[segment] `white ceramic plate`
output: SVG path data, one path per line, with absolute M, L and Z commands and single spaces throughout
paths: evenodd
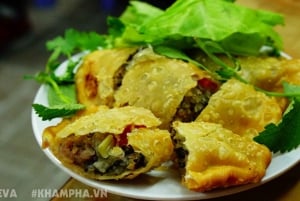
M 170 170 L 152 171 L 133 180 L 119 181 L 97 181 L 85 178 L 64 167 L 58 159 L 47 149 L 43 150 L 48 157 L 59 167 L 72 177 L 85 184 L 97 188 L 104 189 L 111 193 L 127 197 L 150 200 L 199 200 L 219 197 L 240 192 L 263 184 L 277 177 L 285 172 L 300 161 L 300 146 L 296 149 L 287 153 L 274 155 L 271 163 L 268 168 L 265 176 L 260 183 L 240 186 L 231 188 L 204 193 L 193 192 L 188 190 L 180 184 L 180 177 L 175 170 Z M 42 143 L 42 133 L 45 127 L 58 123 L 61 119 L 55 119 L 51 121 L 42 121 L 32 109 L 32 123 L 34 134 L 39 145 Z M 47 105 L 47 94 L 45 86 L 41 86 L 36 95 L 34 102 Z

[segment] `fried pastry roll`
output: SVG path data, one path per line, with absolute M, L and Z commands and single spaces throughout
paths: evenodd
M 185 123 L 177 121 L 173 123 L 175 148 L 175 152 L 177 156 L 177 161 L 182 171 L 182 182 L 188 189 L 196 191 L 203 192 L 218 188 L 226 188 L 226 187 L 258 182 L 259 182 L 265 174 L 266 169 L 271 161 L 271 153 L 265 145 L 261 145 L 248 138 L 242 137 L 227 129 L 223 128 L 220 124 L 204 122 L 197 122 Z
M 169 160 L 173 151 L 173 146 L 169 131 L 156 128 L 161 122 L 147 109 L 129 106 L 110 109 L 101 105 L 97 111 L 86 114 L 71 120 L 65 120 L 57 125 L 46 128 L 43 134 L 43 148 L 49 147 L 52 152 L 64 165 L 80 175 L 94 179 L 103 180 L 131 179 L 154 168 L 159 166 L 164 162 Z
M 263 55 L 261 56 L 239 56 L 235 58 L 240 67 L 240 72 L 241 77 L 251 84 L 260 88 L 268 91 L 281 92 L 283 91 L 283 87 L 282 83 L 285 81 L 296 85 L 300 85 L 300 78 L 299 80 L 300 72 L 300 59 L 287 58 L 289 57 L 285 55 L 279 57 L 275 57 Z M 196 60 L 215 71 L 219 70 L 219 66 L 205 55 L 200 53 L 196 53 L 193 57 Z M 283 110 L 285 110 L 289 102 L 287 98 L 281 97 L 275 98 Z M 220 59 L 229 66 L 233 66 L 233 61 L 229 57 L 220 55 L 219 59 Z
M 300 72 L 300 59 L 291 59 L 268 57 L 246 57 L 241 59 L 241 76 L 252 84 L 261 88 L 265 90 L 277 92 L 283 92 L 283 82 L 287 82 L 291 84 L 300 85 L 300 78 L 299 80 Z M 283 97 L 276 98 L 282 109 L 282 111 L 286 109 L 289 103 L 289 99 Z
M 201 121 L 212 122 L 222 124 L 226 128 L 233 131 L 233 132 L 244 136 L 248 136 L 251 138 L 255 136 L 264 129 L 267 124 L 272 123 L 278 123 L 282 116 L 282 109 L 274 97 L 270 97 L 261 92 L 255 90 L 253 86 L 246 84 L 234 79 L 230 79 L 220 87 L 218 91 L 212 95 L 207 105 L 196 119 L 196 121 Z
M 75 81 L 77 93 L 78 102 L 88 106 L 93 105 L 105 105 L 112 106 L 113 102 L 113 94 L 114 90 L 120 86 L 122 78 L 126 70 L 126 66 L 132 54 L 136 53 L 136 48 L 120 48 L 116 49 L 110 49 L 98 50 L 88 54 L 79 68 L 77 72 L 75 77 Z
M 135 55 L 131 64 L 128 68 L 127 72 L 123 78 L 122 84 L 119 89 L 115 92 L 115 106 L 119 107 L 126 105 L 130 105 L 147 108 L 153 112 L 153 114 L 162 120 L 161 128 L 169 128 L 171 120 L 175 120 L 189 121 L 193 120 L 197 117 L 208 101 L 208 97 L 216 90 L 217 86 L 207 74 L 206 72 L 191 64 L 180 60 L 167 58 L 167 57 L 155 54 L 151 48 L 146 48 Z M 209 81 L 211 85 L 206 85 Z

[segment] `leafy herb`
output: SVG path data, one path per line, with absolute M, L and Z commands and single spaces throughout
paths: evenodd
M 178 0 L 165 11 L 152 12 L 151 14 L 143 15 L 139 13 L 145 13 L 153 7 L 147 6 L 140 2 L 134 2 L 122 15 L 120 19 L 124 24 L 127 27 L 139 34 L 138 39 L 135 34 L 128 34 L 125 30 L 121 37 L 122 41 L 135 42 L 155 44 L 159 44 L 168 43 L 172 41 L 176 43 L 180 40 L 185 40 L 185 38 L 195 38 L 205 40 L 210 40 L 218 43 L 225 50 L 230 53 L 252 55 L 258 54 L 261 47 L 266 45 L 281 49 L 282 45 L 281 38 L 273 28 L 276 25 L 283 24 L 283 16 L 271 12 L 255 10 L 232 3 L 232 1 L 218 0 Z M 182 48 L 189 48 L 196 44 L 191 40 L 192 44 L 188 43 Z M 135 13 L 139 10 L 138 14 Z
M 47 62 L 45 70 L 27 78 L 35 79 L 38 82 L 47 86 L 48 86 L 48 107 L 40 104 L 33 104 L 33 107 L 36 113 L 44 120 L 50 120 L 57 117 L 66 117 L 75 114 L 79 110 L 84 109 L 83 105 L 77 103 L 74 84 L 75 69 L 81 60 L 80 55 L 76 60 L 72 56 L 77 53 L 85 51 L 94 50 L 101 46 L 104 47 L 108 45 L 108 41 L 106 36 L 98 34 L 94 32 L 79 32 L 73 29 L 69 29 L 65 31 L 64 37 L 60 36 L 55 38 L 47 43 L 47 49 L 52 52 Z M 60 73 L 56 72 L 57 68 L 61 63 L 61 59 L 67 59 L 65 71 Z
M 59 86 L 54 83 L 53 82 L 54 86 L 49 85 L 48 88 L 47 93 L 48 97 L 48 106 L 46 106 L 39 104 L 34 104 L 32 105 L 37 114 L 43 119 L 41 120 L 50 120 L 54 118 L 61 117 L 68 117 L 76 113 L 76 112 L 85 108 L 83 105 L 77 103 L 76 97 L 75 88 L 74 84 L 69 84 L 59 85 Z
M 107 42 L 107 37 L 103 35 L 100 35 L 95 32 L 80 32 L 73 29 L 69 29 L 65 31 L 64 37 L 60 36 L 57 37 L 47 42 L 46 46 L 49 51 L 53 51 L 49 59 L 48 60 L 46 68 L 46 72 L 49 72 L 55 70 L 61 62 L 60 57 L 64 56 L 68 59 L 69 59 L 75 54 L 79 52 L 90 50 L 94 50 L 98 48 L 99 47 L 104 47 L 108 45 Z
M 83 109 L 84 107 L 80 104 L 71 104 L 57 105 L 50 107 L 39 104 L 34 104 L 32 105 L 38 116 L 42 118 L 42 120 L 50 120 L 54 118 L 61 117 L 66 117 L 70 116 L 74 114 L 79 110 Z
M 258 142 L 267 146 L 271 150 L 275 153 L 280 151 L 281 153 L 289 151 L 297 147 L 300 143 L 300 112 L 299 114 L 300 108 L 300 86 L 291 85 L 287 83 L 284 83 L 284 88 L 286 93 L 294 93 L 295 95 L 285 113 L 281 121 L 278 125 L 272 123 L 266 126 L 265 130 L 253 139 Z
M 32 104 L 33 108 L 38 115 L 44 120 L 50 120 L 54 118 L 61 117 L 66 117 L 76 113 L 79 110 L 83 109 L 85 107 L 82 105 L 77 103 L 75 92 L 74 84 L 60 84 L 63 82 L 56 82 L 55 74 L 47 74 L 42 72 L 35 75 L 34 79 L 43 84 L 49 87 L 47 89 L 48 99 L 48 106 L 37 104 Z
M 140 26 L 145 23 L 162 14 L 163 12 L 162 10 L 151 5 L 143 2 L 134 1 L 130 1 L 130 5 L 126 9 L 119 18 L 114 18 L 110 17 L 108 18 L 109 32 L 110 36 L 113 36 L 112 41 L 113 46 L 118 47 L 122 46 L 143 45 L 147 45 L 147 38 L 146 40 L 147 35 L 143 35 L 143 34 L 139 32 Z

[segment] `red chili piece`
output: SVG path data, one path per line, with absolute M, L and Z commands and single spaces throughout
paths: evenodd
M 127 135 L 129 133 L 135 128 L 145 128 L 145 126 L 141 125 L 127 125 L 124 129 L 122 133 L 119 135 L 115 135 L 116 137 L 116 144 L 119 146 L 127 145 L 128 144 L 128 140 Z
M 219 85 L 215 82 L 212 80 L 208 78 L 203 78 L 199 80 L 198 81 L 198 85 L 204 89 L 208 90 L 213 93 L 217 91 L 219 87 Z

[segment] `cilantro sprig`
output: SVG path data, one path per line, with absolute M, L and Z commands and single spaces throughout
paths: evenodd
M 59 36 L 47 42 L 46 46 L 48 50 L 52 52 L 46 64 L 45 70 L 36 74 L 33 76 L 27 76 L 26 78 L 34 79 L 39 83 L 47 86 L 48 102 L 47 106 L 35 102 L 32 106 L 35 111 L 42 120 L 50 120 L 59 117 L 68 117 L 85 108 L 85 106 L 77 103 L 75 87 L 74 86 L 74 77 L 76 68 L 81 60 L 81 56 L 77 55 L 77 60 L 73 55 L 77 53 L 83 54 L 83 52 L 95 50 L 99 47 L 103 47 L 107 45 L 108 41 L 106 36 L 98 34 L 94 32 L 80 32 L 73 29 L 68 29 L 63 36 Z M 63 60 L 66 60 L 66 67 L 63 73 L 58 73 L 57 71 Z

